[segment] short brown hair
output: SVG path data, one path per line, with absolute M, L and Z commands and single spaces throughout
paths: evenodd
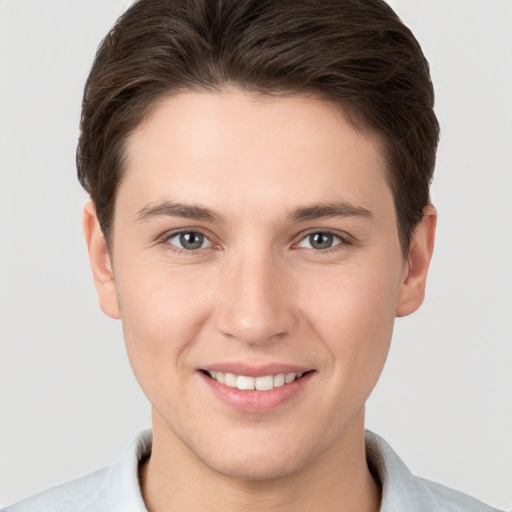
M 400 240 L 404 253 L 408 250 L 411 235 L 430 199 L 429 194 L 439 134 L 439 126 L 433 110 L 434 94 L 427 62 L 415 37 L 385 2 L 380 0 L 138 0 L 118 21 L 100 45 L 84 91 L 80 136 L 77 151 L 77 164 L 79 180 L 95 204 L 100 224 L 108 242 L 111 235 L 116 191 L 123 174 L 124 147 L 128 137 L 147 115 L 158 98 L 189 90 L 213 91 L 232 86 L 261 94 L 307 95 L 330 101 L 339 105 L 358 129 L 369 130 L 378 136 L 387 159 L 389 183 L 394 197 Z

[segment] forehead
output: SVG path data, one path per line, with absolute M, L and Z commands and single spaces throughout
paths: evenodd
M 364 208 L 379 199 L 390 200 L 390 191 L 385 178 L 386 172 L 385 159 L 377 139 L 356 129 L 348 122 L 340 108 L 329 102 L 303 97 L 277 97 L 249 95 L 237 90 L 214 93 L 190 92 L 167 97 L 159 101 L 147 117 L 130 136 L 126 148 L 126 168 L 119 192 L 131 202 L 147 202 L 171 199 L 183 202 L 197 202 L 227 209 L 242 195 L 246 201 L 239 204 L 249 209 L 256 206 L 294 208 L 297 204 L 345 200 L 360 203 Z

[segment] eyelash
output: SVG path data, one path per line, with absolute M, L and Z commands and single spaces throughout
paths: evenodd
M 197 229 L 189 229 L 183 230 L 166 234 L 162 239 L 162 243 L 170 249 L 181 253 L 190 254 L 194 254 L 205 249 L 209 249 L 211 247 L 215 245 L 211 240 L 209 236 Z M 187 249 L 176 245 L 170 242 L 173 238 L 184 235 L 199 235 L 210 244 L 206 247 L 202 247 L 195 249 Z
M 326 230 L 324 231 L 320 230 L 315 231 L 311 231 L 303 236 L 301 238 L 293 247 L 298 247 L 302 243 L 310 239 L 309 243 L 310 247 L 306 247 L 305 249 L 314 251 L 319 254 L 324 254 L 329 253 L 336 250 L 339 250 L 348 245 L 351 245 L 347 235 L 344 235 Z M 329 247 L 322 249 L 311 247 L 311 237 L 317 235 L 331 237 L 333 241 L 338 241 L 335 243 Z
M 200 230 L 196 229 L 187 229 L 169 233 L 162 237 L 161 243 L 171 250 L 191 255 L 210 248 L 219 246 L 214 243 L 209 236 Z M 335 245 L 322 249 L 311 247 L 311 240 L 309 243 L 310 247 L 305 247 L 304 249 L 313 251 L 318 254 L 324 254 L 343 249 L 347 246 L 353 245 L 353 241 L 346 233 L 342 234 L 327 230 L 315 230 L 302 235 L 299 241 L 293 244 L 292 248 L 300 249 L 300 244 L 316 235 L 328 236 L 337 241 Z M 183 235 L 192 235 L 203 237 L 203 241 L 206 241 L 210 244 L 206 247 L 200 247 L 196 249 L 186 249 L 170 242 L 174 238 Z

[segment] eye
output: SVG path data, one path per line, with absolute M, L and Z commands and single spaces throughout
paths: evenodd
M 183 232 L 176 233 L 170 236 L 166 239 L 166 242 L 181 249 L 189 251 L 197 250 L 207 248 L 212 246 L 212 243 L 206 236 L 199 232 L 195 231 L 181 231 Z
M 315 232 L 309 234 L 302 239 L 297 245 L 299 247 L 318 250 L 325 250 L 334 247 L 343 243 L 343 241 L 341 237 L 329 232 Z

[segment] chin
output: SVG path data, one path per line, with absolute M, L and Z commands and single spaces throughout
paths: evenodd
M 221 443 L 213 443 L 209 446 L 215 447 L 215 450 L 208 449 L 204 446 L 200 447 L 194 454 L 211 470 L 226 477 L 249 481 L 263 481 L 272 480 L 288 476 L 299 471 L 314 459 L 316 453 L 314 449 L 308 450 L 304 448 L 309 444 L 302 442 L 292 442 L 290 431 L 287 438 L 263 439 L 257 435 L 252 441 L 237 439 L 225 440 Z
M 267 481 L 282 478 L 290 475 L 296 472 L 302 465 L 296 460 L 292 460 L 284 455 L 274 454 L 271 456 L 260 456 L 243 457 L 239 457 L 235 460 L 226 458 L 222 460 L 209 460 L 203 459 L 203 463 L 211 470 L 226 477 L 246 481 Z

